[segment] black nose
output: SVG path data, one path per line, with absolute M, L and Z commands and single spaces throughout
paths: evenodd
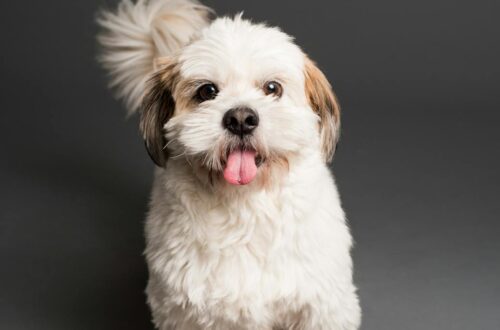
M 223 126 L 227 129 L 234 134 L 241 136 L 249 134 L 258 126 L 259 120 L 258 114 L 253 110 L 249 108 L 243 107 L 241 108 L 236 108 L 228 110 L 225 114 L 223 118 Z

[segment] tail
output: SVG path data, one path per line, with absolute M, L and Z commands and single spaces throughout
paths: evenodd
M 117 12 L 103 11 L 97 20 L 103 30 L 97 38 L 103 49 L 99 59 L 103 66 L 109 71 L 111 78 L 110 86 L 116 89 L 118 97 L 124 100 L 130 113 L 136 112 L 140 105 L 144 92 L 146 82 L 153 71 L 155 58 L 170 55 L 190 41 L 194 34 L 208 24 L 212 10 L 204 6 L 195 0 L 139 0 L 134 4 L 131 0 L 124 0 L 119 4 Z

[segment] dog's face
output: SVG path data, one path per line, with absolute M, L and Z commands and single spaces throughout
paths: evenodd
M 325 161 L 331 160 L 339 132 L 339 110 L 335 97 L 327 80 L 319 70 L 292 41 L 290 37 L 277 29 L 251 23 L 239 18 L 233 20 L 225 18 L 217 20 L 204 30 L 198 38 L 186 46 L 175 56 L 158 59 L 156 73 L 149 83 L 142 110 L 141 127 L 150 155 L 158 165 L 164 166 L 169 156 L 173 159 L 184 158 L 201 173 L 207 174 L 211 183 L 215 180 L 235 184 L 248 184 L 254 181 L 265 183 L 278 175 L 285 174 L 291 160 L 322 154 Z

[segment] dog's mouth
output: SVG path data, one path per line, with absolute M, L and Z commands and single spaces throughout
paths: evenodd
M 250 183 L 256 178 L 258 167 L 263 163 L 263 158 L 253 149 L 248 149 L 243 147 L 239 147 L 228 151 L 224 166 L 223 175 L 224 179 L 229 183 L 235 185 L 245 185 Z

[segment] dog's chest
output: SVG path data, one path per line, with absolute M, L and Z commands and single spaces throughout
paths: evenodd
M 169 221 L 163 222 L 166 227 L 162 231 L 166 235 L 158 245 L 161 248 L 150 261 L 162 265 L 163 281 L 171 298 L 193 308 L 201 308 L 210 313 L 228 315 L 238 318 L 245 316 L 251 318 L 256 315 L 271 318 L 273 313 L 280 313 L 275 306 L 285 304 L 289 301 L 297 301 L 297 292 L 302 291 L 299 287 L 308 281 L 308 256 L 304 254 L 312 236 L 304 225 L 304 212 L 298 206 L 299 202 L 294 203 L 293 196 L 280 196 L 281 200 L 263 197 L 231 204 L 211 205 L 199 200 L 198 205 L 190 205 L 189 210 L 179 207 L 171 208 L 168 214 Z M 310 282 L 308 288 L 313 287 Z

